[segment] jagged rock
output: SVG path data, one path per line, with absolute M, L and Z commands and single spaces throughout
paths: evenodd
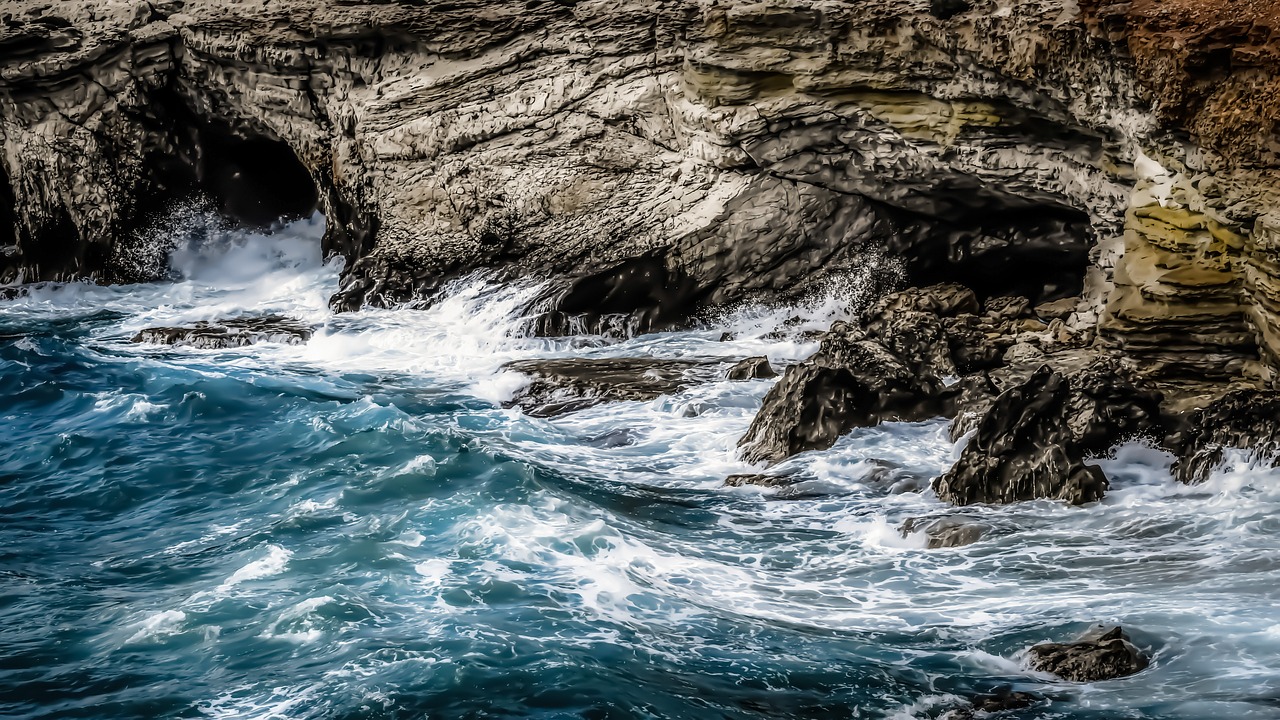
M 1086 633 L 1075 642 L 1065 644 L 1045 643 L 1033 646 L 1028 650 L 1032 669 L 1049 673 L 1070 681 L 1079 682 L 1095 682 L 1128 676 L 1144 670 L 1149 664 L 1148 658 L 1130 642 L 1120 626 L 1109 628 L 1096 628 Z
M 1083 370 L 1065 376 L 1045 365 L 1033 373 L 1027 381 L 1000 394 L 985 413 L 954 466 L 933 483 L 939 498 L 962 506 L 975 503 L 1007 503 L 1038 498 L 1058 499 L 1077 505 L 1101 499 L 1108 484 L 1100 468 L 1084 464 L 1088 455 L 1105 452 L 1122 439 L 1144 433 L 1162 434 L 1159 393 L 1139 386 L 1131 374 L 1113 358 L 1104 355 Z
M 1183 483 L 1201 483 L 1223 462 L 1225 451 L 1232 448 L 1242 450 L 1256 462 L 1280 465 L 1280 392 L 1259 390 L 1236 390 L 1191 413 L 1177 432 L 1173 434 L 1168 443 L 1179 457 L 1172 466 L 1175 477 Z
M 256 317 L 223 319 L 211 322 L 199 322 L 189 326 L 157 327 L 144 329 L 133 336 L 130 342 L 186 346 L 205 349 L 237 348 L 266 342 L 293 345 L 303 344 L 312 337 L 314 331 L 311 327 L 290 318 L 279 316 Z
M 758 356 L 745 359 L 735 364 L 727 373 L 727 379 L 734 380 L 766 379 L 778 376 L 771 366 L 767 358 L 763 356 Z
M 957 547 L 972 544 L 983 538 L 992 529 L 989 525 L 961 516 L 948 516 L 940 518 L 907 518 L 898 529 L 903 538 L 917 532 L 923 532 L 927 539 L 927 548 L 934 549 Z
M 626 401 L 644 401 L 677 391 L 692 384 L 713 379 L 717 361 L 666 360 L 651 358 L 564 358 L 510 362 L 503 369 L 528 375 L 532 381 L 502 406 L 519 408 L 527 414 L 536 417 L 551 417 L 580 410 L 607 402 Z
M 4 286 L 0 288 L 0 300 L 12 300 L 20 298 L 27 294 L 27 288 L 24 286 Z
M 872 426 L 888 420 L 914 421 L 936 416 L 942 411 L 942 382 L 937 376 L 917 372 L 878 343 L 866 339 L 862 332 L 844 323 L 837 323 L 825 336 L 818 352 L 804 362 L 789 367 L 763 400 L 761 408 L 740 443 L 743 458 L 750 462 L 777 462 L 799 452 L 830 447 L 839 436 L 854 428 Z

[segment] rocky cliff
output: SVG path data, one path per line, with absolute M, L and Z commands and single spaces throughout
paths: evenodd
M 321 209 L 327 219 L 325 250 L 348 258 L 335 309 L 428 299 L 442 280 L 477 267 L 553 279 L 542 306 L 541 331 L 653 329 L 684 322 L 699 310 L 745 299 L 793 298 L 882 256 L 895 258 L 909 285 L 959 280 L 983 298 L 1012 293 L 1037 301 L 1081 297 L 1057 331 L 1120 348 L 1150 368 L 1173 374 L 1266 375 L 1280 348 L 1280 216 L 1272 214 L 1277 192 L 1276 10 L 1260 0 L 1136 0 L 1130 3 L 1051 0 L 586 1 L 352 2 L 227 0 L 68 2 L 16 1 L 0 13 L 0 265 L 5 281 L 136 276 L 122 249 L 175 202 L 200 195 L 231 219 L 251 225 Z

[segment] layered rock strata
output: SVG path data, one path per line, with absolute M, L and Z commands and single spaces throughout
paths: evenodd
M 1143 6 L 1082 6 L 1050 0 L 962 3 L 948 10 L 915 0 L 736 3 L 518 3 L 495 0 L 437 6 L 408 3 L 137 1 L 43 3 L 20 0 L 7 8 L 0 37 L 0 218 L 6 278 L 109 277 L 113 247 L 178 195 L 211 194 L 229 216 L 250 224 L 320 206 L 328 220 L 325 247 L 350 259 L 335 306 L 340 309 L 429 298 L 443 279 L 482 265 L 555 278 L 545 296 L 544 332 L 653 329 L 683 322 L 700 308 L 743 300 L 794 297 L 864 264 L 870 252 L 902 257 L 911 282 L 962 279 L 982 296 L 1015 292 L 1037 302 L 1086 291 L 1072 324 L 1092 326 L 1106 297 L 1142 150 L 1204 190 L 1204 215 L 1249 241 L 1269 193 L 1271 109 L 1258 99 L 1234 125 L 1212 120 L 1226 97 L 1195 85 L 1216 72 L 1232 87 L 1269 72 L 1265 16 L 1236 34 L 1207 30 L 1183 39 L 1230 49 L 1227 68 L 1204 71 L 1202 59 L 1165 64 L 1167 29 Z M 1244 334 L 1271 323 L 1266 262 L 1241 283 L 1241 308 L 1207 344 L 1249 360 Z M 1152 326 L 1130 301 L 1111 314 L 1139 350 Z M 1146 287 L 1135 257 L 1125 287 Z M 1199 108 L 1179 114 L 1170 108 L 1193 95 Z M 1186 143 L 1183 130 L 1208 138 L 1201 146 Z

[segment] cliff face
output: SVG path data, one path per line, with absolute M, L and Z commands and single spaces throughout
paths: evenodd
M 177 198 L 199 191 L 244 223 L 321 208 L 327 218 L 326 250 L 349 258 L 335 309 L 427 298 L 443 279 L 479 266 L 552 279 L 541 330 L 659 328 L 683 321 L 700 308 L 747 299 L 797 296 L 880 255 L 897 257 L 913 283 L 959 280 L 983 294 L 1020 293 L 1039 299 L 1083 295 L 1064 331 L 1124 347 L 1169 371 L 1243 371 L 1263 348 L 1271 359 L 1280 348 L 1280 221 L 1269 215 L 1276 193 L 1274 13 L 1259 2 L 1226 17 L 1206 2 L 1065 3 L 1060 0 L 715 3 L 687 1 L 380 3 L 272 2 L 21 2 L 0 16 L 0 220 L 5 278 L 128 277 L 117 247 Z

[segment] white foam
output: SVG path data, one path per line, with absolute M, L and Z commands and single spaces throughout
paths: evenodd
M 267 545 L 266 556 L 245 565 L 237 570 L 225 581 L 218 587 L 219 593 L 225 593 L 241 584 L 274 576 L 283 572 L 294 553 L 277 545 Z
M 131 644 L 178 633 L 187 618 L 186 613 L 178 610 L 165 610 L 151 615 L 135 625 L 136 630 L 126 642 Z

